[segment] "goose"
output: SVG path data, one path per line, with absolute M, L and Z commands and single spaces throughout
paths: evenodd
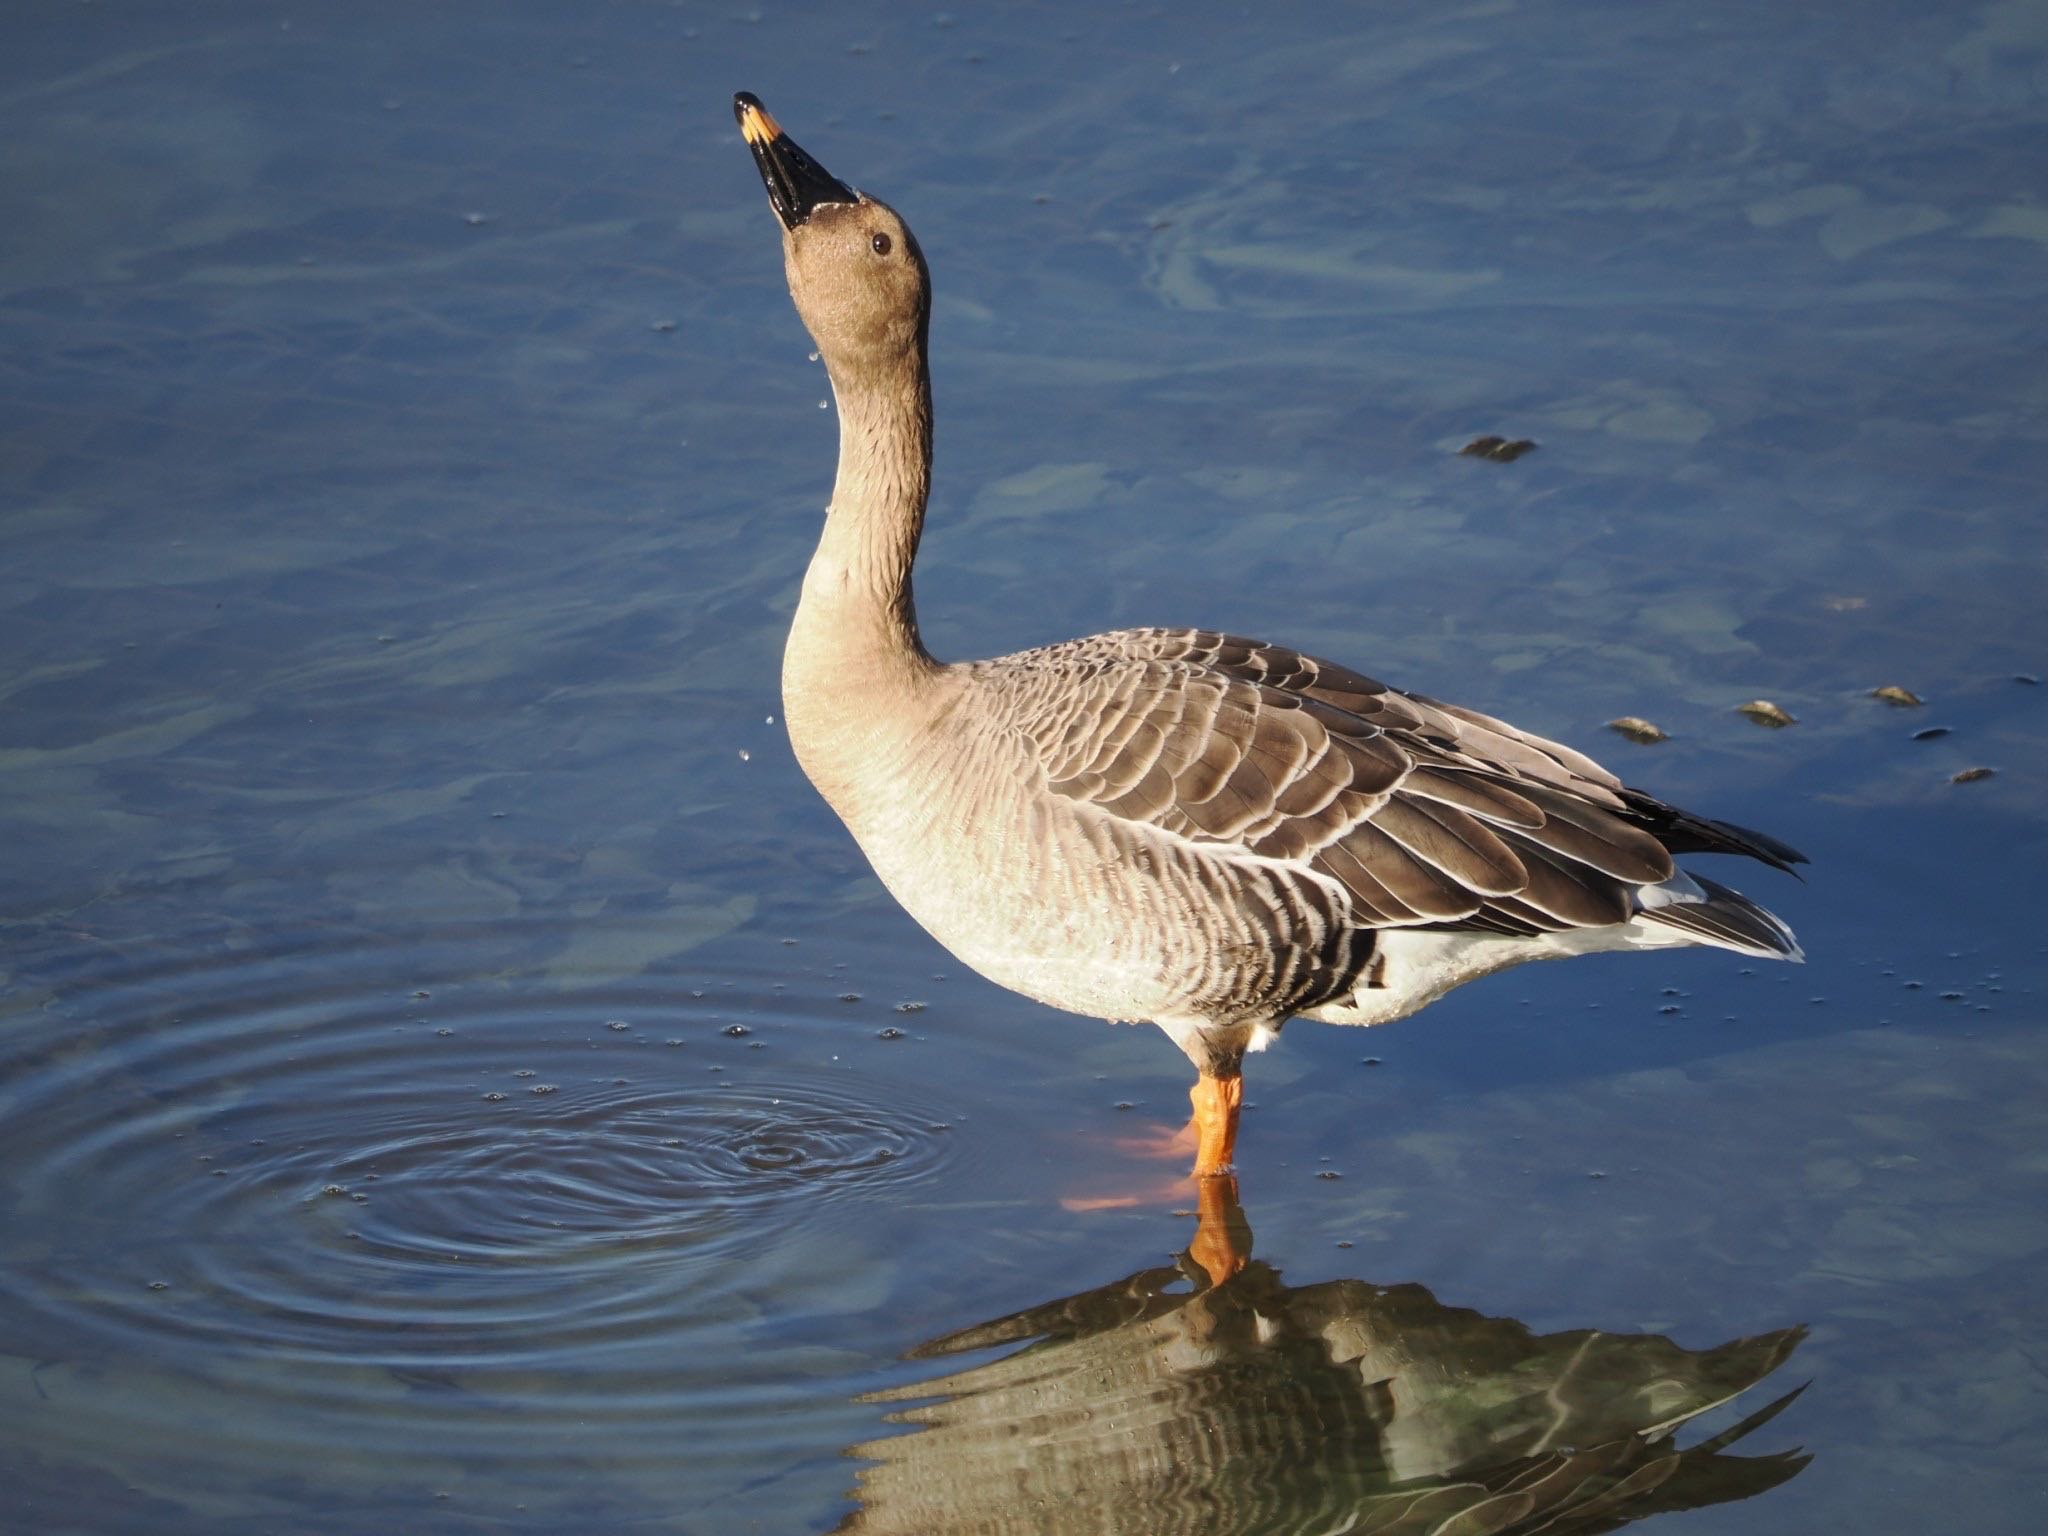
M 1128 628 L 985 660 L 941 663 L 923 645 L 911 581 L 930 491 L 933 420 L 928 355 L 931 276 L 919 244 L 898 212 L 831 175 L 748 93 L 737 94 L 733 110 L 779 220 L 787 287 L 828 374 L 840 424 L 836 480 L 787 638 L 782 670 L 783 716 L 796 759 L 899 904 L 964 965 L 1056 1010 L 1160 1027 L 1193 1063 L 1194 1177 L 1222 1176 L 1234 1160 L 1245 1054 L 1264 1049 L 1291 1018 L 1372 1026 L 1404 1018 L 1458 986 L 1523 962 L 1597 952 L 1705 944 L 1760 958 L 1803 959 L 1790 928 L 1734 889 L 1676 867 L 1674 854 L 1737 853 L 1790 873 L 1804 856 L 1771 836 L 1680 810 L 1628 785 L 1585 755 L 1484 714 L 1397 688 L 1288 647 L 1200 629 Z

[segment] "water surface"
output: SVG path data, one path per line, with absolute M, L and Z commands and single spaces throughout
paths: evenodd
M 1315 18 L 1205 6 L 910 12 L 880 6 L 40 7 L 0 27 L 0 916 L 1 1528 L 43 1532 L 980 1529 L 980 1517 L 1135 1531 L 1473 1515 L 1475 1529 L 1525 1529 L 1547 1511 L 1702 1532 L 2034 1530 L 2043 1478 L 2048 1065 L 2036 886 L 2048 846 L 2042 482 L 2047 475 L 2048 31 L 2039 7 L 1387 6 Z M 1253 1066 L 1240 1173 L 1245 1268 L 1216 1285 L 1189 1195 L 1115 1206 L 1159 1177 L 1121 1145 L 1184 1111 L 1185 1064 L 1157 1034 L 1056 1016 L 966 975 L 895 911 L 792 762 L 776 718 L 779 639 L 830 477 L 834 425 L 727 102 L 752 88 L 829 167 L 903 209 L 934 267 L 939 482 L 918 597 L 941 654 L 985 654 L 1121 623 L 1198 623 L 1288 641 L 1587 747 L 1647 790 L 1787 838 L 1814 857 L 1809 884 L 1720 869 L 1799 928 L 1803 969 L 1702 954 L 1520 971 L 1370 1034 L 1298 1026 Z M 1034 1387 L 1042 1421 L 993 1447 L 982 1427 Z M 1456 454 L 1488 432 L 1540 444 L 1510 465 Z M 1600 727 L 1646 716 L 1672 739 L 1639 747 Z M 1733 707 L 1762 696 L 1799 723 L 1759 730 Z M 1582 1413 L 1532 1429 L 1544 1393 Z M 1018 1498 L 979 1505 L 999 1464 Z

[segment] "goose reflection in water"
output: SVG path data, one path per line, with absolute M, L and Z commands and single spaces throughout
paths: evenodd
M 1202 1181 L 1198 1233 L 1178 1262 L 930 1341 L 911 1355 L 930 1360 L 1033 1340 L 1011 1354 L 866 1399 L 907 1404 L 893 1418 L 914 1432 L 861 1444 L 851 1453 L 866 1460 L 842 1533 L 1039 1533 L 1372 1536 L 1590 1536 L 1659 1513 L 1747 1499 L 1791 1479 L 1810 1459 L 1800 1450 L 1742 1457 L 1727 1452 L 1804 1390 L 1796 1387 L 1724 1431 L 1681 1448 L 1679 1429 L 1773 1373 L 1805 1335 L 1794 1327 L 1693 1352 L 1664 1337 L 1579 1330 L 1538 1336 L 1520 1323 L 1442 1304 L 1422 1287 L 1336 1280 L 1294 1287 L 1249 1254 L 1251 1235 L 1231 1178 Z

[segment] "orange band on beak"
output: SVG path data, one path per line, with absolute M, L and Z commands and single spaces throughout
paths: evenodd
M 739 124 L 743 138 L 749 145 L 765 145 L 782 136 L 782 130 L 770 114 L 758 102 L 750 102 L 743 105 Z

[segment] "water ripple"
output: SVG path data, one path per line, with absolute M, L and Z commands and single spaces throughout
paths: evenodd
M 611 983 L 602 993 L 563 992 L 491 974 L 448 948 L 353 941 L 240 950 L 160 963 L 108 957 L 12 1020 L 0 1048 L 0 1221 L 15 1237 L 0 1258 L 0 1348 L 58 1365 L 144 1361 L 286 1406 L 270 1433 L 298 1439 L 372 1407 L 386 1449 L 404 1454 L 422 1382 L 484 1394 L 532 1430 L 691 1398 L 699 1411 L 760 1384 L 705 1380 L 703 1330 L 743 1327 L 774 1305 L 773 1289 L 820 1283 L 862 1203 L 912 1194 L 968 1143 L 948 1134 L 949 1113 L 885 1073 L 898 1052 L 855 1025 L 820 976 L 773 985 L 740 971 Z M 134 1416 L 164 1415 L 179 1391 L 138 1396 Z

